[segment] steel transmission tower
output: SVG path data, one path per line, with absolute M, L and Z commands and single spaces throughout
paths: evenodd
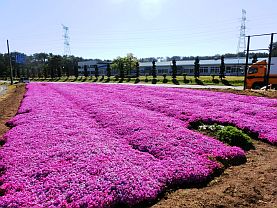
M 69 34 L 69 27 L 66 26 L 62 24 L 63 30 L 64 34 L 63 32 L 64 44 L 64 55 L 71 55 L 70 46 L 69 39 L 70 41 Z
M 245 33 L 246 29 L 246 10 L 242 9 L 242 14 L 241 23 L 240 30 L 240 34 L 238 42 L 237 51 L 238 56 L 239 58 L 239 53 L 241 52 L 245 53 L 246 45 L 246 37 Z

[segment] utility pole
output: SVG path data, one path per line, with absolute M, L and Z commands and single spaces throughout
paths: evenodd
M 242 15 L 241 22 L 240 31 L 240 35 L 238 41 L 237 49 L 238 57 L 240 52 L 244 52 L 245 54 L 246 44 L 246 37 L 245 33 L 246 29 L 246 10 L 242 9 Z
M 10 66 L 10 75 L 11 85 L 13 85 L 13 74 L 12 63 L 9 49 L 9 42 L 7 39 L 7 47 L 9 60 Z
M 64 44 L 64 55 L 66 56 L 71 55 L 70 44 L 69 40 L 70 42 L 69 32 L 69 27 L 66 26 L 62 24 L 63 31 L 64 33 L 63 32 Z
M 245 36 L 246 28 L 246 10 L 242 9 L 242 15 L 241 20 L 240 33 L 238 41 L 237 49 L 237 53 L 238 65 L 239 67 L 240 61 L 240 57 L 241 53 L 245 54 L 246 44 L 246 34 Z M 239 70 L 237 67 L 237 75 L 239 74 Z

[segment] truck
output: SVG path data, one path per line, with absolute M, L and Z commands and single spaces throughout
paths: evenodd
M 248 69 L 247 75 L 246 78 L 246 88 L 249 89 L 260 89 L 265 86 L 266 86 L 266 76 L 268 72 L 268 65 L 267 60 L 262 60 L 252 64 Z M 277 89 L 277 57 L 272 57 L 271 60 L 270 71 L 268 85 L 270 85 L 271 88 L 273 88 Z

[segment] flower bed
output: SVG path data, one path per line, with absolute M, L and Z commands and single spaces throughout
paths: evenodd
M 209 119 L 221 122 L 230 122 L 242 128 L 246 128 L 259 134 L 260 138 L 276 144 L 276 124 L 272 123 L 270 127 L 260 125 L 265 123 L 267 119 L 276 119 L 276 109 L 277 101 L 236 95 L 189 90 L 113 85 L 81 84 L 49 84 L 32 83 L 27 86 L 28 90 L 17 115 L 8 124 L 13 127 L 5 136 L 6 143 L 0 150 L 1 167 L 3 168 L 1 179 L 2 183 L 0 190 L 0 207 L 28 207 L 32 206 L 45 207 L 111 207 L 124 204 L 131 206 L 153 200 L 168 187 L 183 186 L 203 183 L 210 179 L 214 173 L 223 167 L 217 160 L 226 162 L 231 161 L 245 161 L 244 151 L 237 147 L 230 147 L 214 139 L 189 129 L 189 123 L 198 119 Z
M 274 145 L 277 145 L 277 109 L 277 99 L 270 99 L 262 97 L 247 96 L 228 93 L 205 91 L 186 89 L 166 89 L 158 87 L 146 87 L 140 86 L 135 90 L 130 86 L 117 86 L 113 88 L 115 97 L 122 101 L 127 102 L 135 106 L 142 107 L 153 111 L 160 112 L 168 116 L 177 118 L 183 121 L 188 128 L 192 122 L 203 120 L 206 123 L 224 123 L 232 125 L 242 129 L 247 132 L 255 134 L 257 138 L 261 139 Z M 107 91 L 109 90 L 107 86 Z

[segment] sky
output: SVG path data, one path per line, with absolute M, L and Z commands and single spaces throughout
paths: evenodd
M 114 59 L 119 56 L 124 56 L 128 53 L 132 53 L 139 58 L 147 57 L 186 56 L 200 56 L 231 53 L 236 53 L 239 39 L 242 13 L 242 9 L 246 9 L 246 35 L 277 32 L 277 0 L 195 0 L 191 1 L 183 0 L 48 0 L 44 1 L 34 0 L 0 0 L 0 53 L 7 53 L 6 39 L 9 39 L 10 51 L 18 51 L 30 55 L 36 53 L 43 52 L 64 55 L 64 41 L 62 24 L 68 27 L 70 48 L 71 55 L 87 58 Z M 270 36 L 251 39 L 250 49 L 267 48 L 270 41 Z M 273 40 L 277 40 L 277 34 Z

